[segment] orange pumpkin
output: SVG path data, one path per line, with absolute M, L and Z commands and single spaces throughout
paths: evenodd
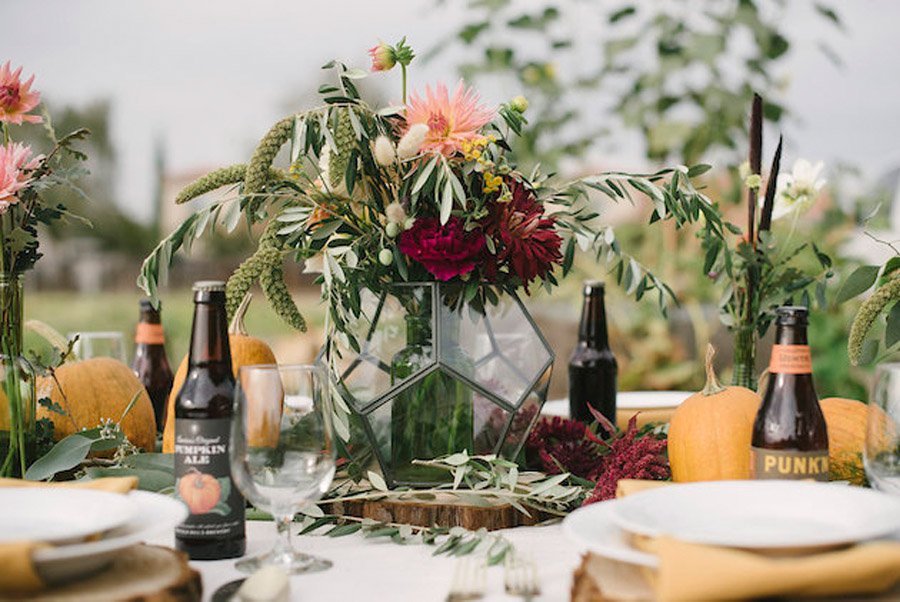
M 248 293 L 235 313 L 229 328 L 229 340 L 232 363 L 232 370 L 236 379 L 240 366 L 263 364 L 273 364 L 278 363 L 270 347 L 263 341 L 248 334 L 243 321 L 252 295 Z M 173 379 L 173 386 L 167 401 L 167 416 L 163 436 L 163 453 L 174 453 L 175 416 L 174 411 L 175 399 L 180 391 L 187 376 L 188 366 L 188 356 L 184 356 Z
M 865 485 L 866 477 L 862 457 L 865 443 L 868 415 L 868 406 L 860 401 L 841 398 L 824 398 L 819 403 L 826 420 L 828 430 L 830 471 L 832 480 L 845 480 L 857 485 Z
M 209 474 L 198 472 L 191 472 L 180 478 L 178 485 L 178 493 L 188 506 L 192 514 L 204 514 L 216 507 L 221 496 L 221 487 L 216 478 Z
M 692 395 L 677 408 L 670 423 L 668 438 L 668 452 L 673 480 L 680 482 L 749 478 L 750 460 L 750 448 L 753 424 L 761 400 L 758 394 L 744 387 L 720 385 L 712 365 L 715 350 L 709 345 L 706 358 L 707 383 L 703 390 Z

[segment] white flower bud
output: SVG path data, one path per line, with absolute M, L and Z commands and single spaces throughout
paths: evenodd
M 401 139 L 397 147 L 397 154 L 401 160 L 406 160 L 416 155 L 424 142 L 429 130 L 429 126 L 424 123 L 416 123 L 411 126 Z
M 386 225 L 385 229 L 387 236 L 391 238 L 395 238 L 400 232 L 400 227 L 398 223 L 391 222 Z
M 385 135 L 381 135 L 376 138 L 374 146 L 374 155 L 378 164 L 382 166 L 389 166 L 395 161 L 396 157 L 395 151 L 392 143 Z
M 378 258 L 379 262 L 384 266 L 388 266 L 392 263 L 393 259 L 393 252 L 389 249 L 382 249 L 379 253 Z

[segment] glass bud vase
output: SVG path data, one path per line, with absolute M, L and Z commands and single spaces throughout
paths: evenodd
M 23 356 L 23 294 L 21 274 L 0 274 L 0 383 L 0 470 L 0 477 L 22 477 L 33 458 L 35 441 L 35 377 L 33 369 Z
M 757 387 L 757 381 L 755 372 L 756 352 L 756 339 L 754 327 L 740 327 L 735 331 L 734 346 L 734 366 L 731 385 L 744 387 L 754 391 Z

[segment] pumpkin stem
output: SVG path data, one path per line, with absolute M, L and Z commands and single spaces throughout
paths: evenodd
M 709 396 L 714 395 L 723 391 L 726 389 L 719 381 L 713 366 L 713 361 L 715 354 L 715 349 L 711 343 L 708 343 L 705 361 L 705 365 L 707 380 L 702 392 L 704 396 Z
M 246 313 L 253 294 L 248 291 L 243 298 L 235 313 L 229 326 L 228 335 L 242 335 L 247 336 L 248 334 L 244 324 L 244 317 Z

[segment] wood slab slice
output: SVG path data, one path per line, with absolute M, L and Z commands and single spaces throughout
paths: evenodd
M 25 598 L 30 601 L 49 602 L 117 602 L 121 601 L 138 602 L 200 602 L 202 595 L 201 574 L 189 567 L 187 555 L 170 548 L 140 544 L 126 549 L 119 553 L 111 565 L 102 571 L 84 579 L 51 588 Z M 0 600 L 21 600 L 24 598 L 4 598 L 0 594 Z
M 530 518 L 508 504 L 494 505 L 487 507 L 468 504 L 451 494 L 438 494 L 434 500 L 355 500 L 331 503 L 325 509 L 326 513 L 367 518 L 382 522 L 414 525 L 428 527 L 432 526 L 449 527 L 460 526 L 470 530 L 484 529 L 495 530 L 536 524 L 550 517 L 532 510 Z

